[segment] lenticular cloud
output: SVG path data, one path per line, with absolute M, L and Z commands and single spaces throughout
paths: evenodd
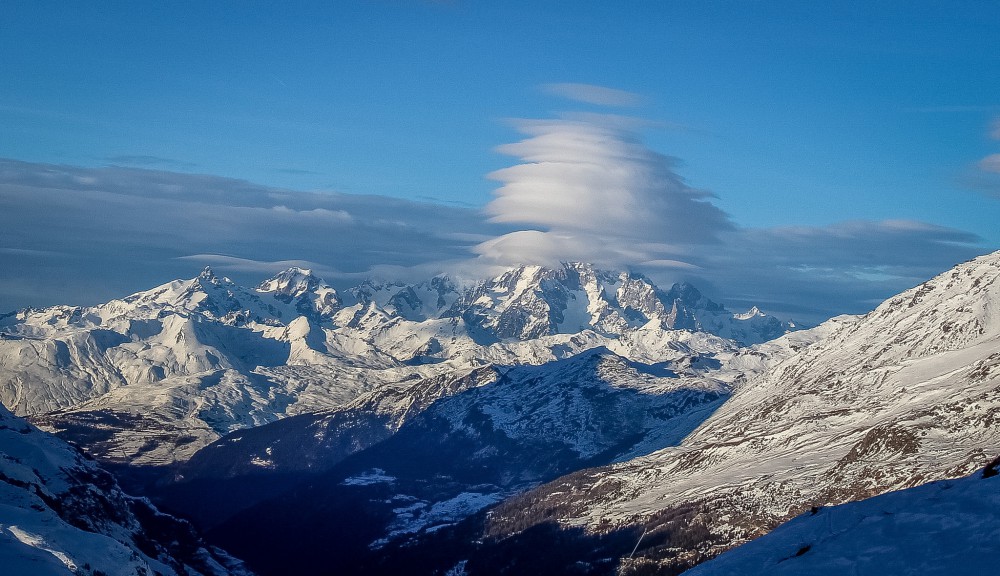
M 486 210 L 492 222 L 520 225 L 523 229 L 480 244 L 476 250 L 483 258 L 499 263 L 549 262 L 555 260 L 597 260 L 610 264 L 638 264 L 682 258 L 691 246 L 715 243 L 719 233 L 734 229 L 727 215 L 709 201 L 712 194 L 690 187 L 673 170 L 674 160 L 644 147 L 636 133 L 616 117 L 591 116 L 585 119 L 562 119 L 542 121 L 520 121 L 515 126 L 528 138 L 497 148 L 500 152 L 519 158 L 523 163 L 491 173 L 489 177 L 502 183 Z

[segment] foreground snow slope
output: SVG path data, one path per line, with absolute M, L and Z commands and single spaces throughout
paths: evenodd
M 819 328 L 827 335 L 748 383 L 737 387 L 731 399 L 677 447 L 669 448 L 621 464 L 575 473 L 500 505 L 492 514 L 487 532 L 498 538 L 524 526 L 526 518 L 556 518 L 563 524 L 599 531 L 643 524 L 654 531 L 682 508 L 688 516 L 685 526 L 702 528 L 708 536 L 681 546 L 662 530 L 639 551 L 667 564 L 687 565 L 759 535 L 809 506 L 845 502 L 931 481 L 965 475 L 985 464 L 1000 443 L 1000 264 L 1000 252 L 964 264 L 886 302 L 864 317 L 840 317 Z
M 846 574 L 891 574 L 938 575 L 995 573 L 1000 566 L 1000 476 L 996 475 L 996 461 L 992 467 L 967 478 L 939 481 L 839 506 L 819 508 L 803 514 L 762 537 L 728 552 L 686 573 L 692 576 L 782 575 L 835 576 Z
M 240 563 L 223 552 L 203 544 L 188 524 L 159 512 L 146 501 L 130 497 L 121 492 L 112 476 L 63 442 L 32 426 L 0 406 L 0 573 L 14 575 L 146 575 L 249 574 Z

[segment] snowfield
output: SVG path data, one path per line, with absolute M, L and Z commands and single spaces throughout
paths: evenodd
M 89 575 L 101 573 L 111 575 L 132 576 L 137 574 L 198 575 L 250 574 L 240 562 L 202 542 L 188 524 L 157 511 L 145 500 L 133 498 L 122 493 L 113 477 L 82 456 L 78 451 L 50 435 L 37 429 L 0 406 L 0 565 L 5 575 Z
M 962 479 L 940 481 L 838 506 L 819 508 L 805 513 L 768 534 L 724 554 L 687 572 L 690 576 L 783 575 L 902 574 L 939 575 L 995 572 L 1000 561 L 1000 480 L 993 467 L 993 476 L 984 478 L 983 471 Z

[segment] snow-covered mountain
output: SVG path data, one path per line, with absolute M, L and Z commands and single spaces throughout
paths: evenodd
M 285 493 L 245 510 L 210 533 L 266 573 L 289 567 L 275 559 L 295 558 L 299 571 L 323 563 L 336 573 L 368 572 L 386 545 L 401 546 L 423 534 L 456 526 L 466 518 L 526 488 L 570 471 L 641 454 L 676 443 L 725 400 L 731 383 L 713 378 L 714 369 L 692 368 L 689 356 L 655 365 L 632 362 L 602 347 L 544 365 L 478 369 L 424 408 L 409 413 L 401 426 L 390 434 L 385 426 L 384 439 L 350 455 L 344 453 L 359 441 L 358 430 L 381 430 L 364 419 L 376 412 L 368 402 L 367 409 L 344 410 L 317 420 L 297 422 L 295 418 L 228 436 L 197 453 L 188 468 L 204 474 L 237 457 L 273 472 L 272 485 L 285 479 L 280 473 L 323 462 L 336 464 L 326 472 L 299 485 L 291 484 Z M 207 483 L 203 481 L 171 501 L 195 514 L 204 506 L 191 492 L 205 493 Z M 350 510 L 351 522 L 335 526 L 328 521 L 332 512 Z M 320 541 L 338 541 L 338 558 L 329 560 L 327 548 L 312 545 Z M 264 524 L 283 527 L 280 542 L 258 527 Z M 227 494 L 213 494 L 216 511 Z M 238 505 L 247 505 L 245 493 L 239 490 Z
M 368 282 L 339 294 L 306 270 L 289 270 L 251 290 L 208 272 L 97 307 L 30 310 L 0 320 L 0 399 L 108 461 L 169 466 L 149 493 L 194 515 L 213 537 L 266 573 L 324 565 L 327 570 L 430 573 L 675 573 L 752 539 L 801 512 L 968 474 L 992 459 L 1000 442 L 1000 252 L 964 264 L 880 305 L 868 315 L 839 317 L 802 332 L 756 310 L 734 315 L 685 284 L 663 292 L 643 277 L 570 263 L 557 268 L 520 267 L 464 290 L 443 277 L 412 285 Z
M 662 292 L 643 278 L 625 273 L 598 272 L 586 265 L 568 264 L 557 270 L 524 266 L 464 291 L 442 276 L 414 285 L 365 283 L 341 295 L 307 270 L 290 269 L 250 290 L 206 270 L 192 280 L 179 280 L 95 307 L 60 307 L 24 311 L 0 319 L 0 403 L 85 446 L 99 458 L 145 465 L 161 465 L 184 460 L 222 435 L 294 415 L 336 409 L 381 386 L 406 387 L 413 382 L 489 364 L 536 364 L 568 356 L 587 348 L 606 346 L 628 356 L 646 354 L 657 339 L 670 346 L 663 334 L 683 328 L 756 342 L 793 328 L 758 313 L 733 315 L 685 285 Z M 711 345 L 704 354 L 731 344 Z
M 707 332 L 735 340 L 745 345 L 763 342 L 780 336 L 793 327 L 754 309 L 744 314 L 734 314 L 703 296 L 690 284 L 676 284 L 665 293 L 643 277 L 625 272 L 614 273 L 597 270 L 588 264 L 568 263 L 561 268 L 553 269 L 537 266 L 520 266 L 473 288 L 451 309 L 450 314 L 462 317 L 470 326 L 477 327 L 496 338 L 530 339 L 557 333 L 573 333 L 588 330 L 607 335 L 620 335 L 640 326 L 652 324 L 664 329 L 682 329 Z
M 968 474 L 990 460 L 1000 440 L 1000 252 L 961 265 L 887 301 L 865 316 L 836 318 L 816 329 L 823 337 L 734 390 L 732 397 L 681 444 L 611 466 L 578 472 L 504 502 L 493 510 L 486 525 L 487 535 L 500 540 L 520 534 L 529 526 L 555 521 L 565 528 L 577 527 L 588 534 L 608 534 L 621 530 L 647 531 L 633 559 L 623 562 L 624 574 L 649 569 L 650 563 L 664 571 L 688 566 L 756 536 L 811 506 L 841 503 L 932 481 Z
M 396 382 L 381 384 L 337 408 L 291 417 L 270 425 L 235 431 L 195 455 L 181 473 L 189 476 L 210 475 L 232 476 L 268 470 L 313 470 L 334 465 L 345 457 L 389 437 L 411 419 L 440 402 L 452 402 L 454 397 L 473 389 L 484 388 L 509 390 L 513 380 L 530 367 L 537 378 L 560 378 L 563 385 L 583 385 L 590 380 L 577 375 L 569 376 L 563 365 L 575 366 L 589 355 L 599 353 L 643 368 L 647 373 L 673 379 L 668 384 L 702 387 L 726 396 L 733 382 L 744 377 L 747 372 L 762 369 L 762 358 L 745 356 L 744 351 L 730 341 L 706 334 L 649 328 L 635 331 L 626 338 L 610 341 L 591 333 L 570 336 L 556 335 L 514 345 L 493 345 L 482 350 L 481 362 L 470 368 L 459 367 L 428 377 L 413 376 Z M 495 403 L 494 411 L 512 410 L 524 414 L 524 419 L 542 418 L 542 414 L 517 406 L 526 397 L 516 390 L 477 398 L 475 403 Z M 571 431 L 583 416 L 570 410 L 563 425 Z
M 1000 478 L 997 473 L 998 459 L 982 471 L 960 480 L 943 480 L 838 506 L 814 508 L 762 537 L 724 554 L 687 572 L 691 576 L 797 575 L 838 576 L 845 574 L 896 574 L 945 575 L 995 572 L 1000 562 Z
M 82 576 L 154 574 L 190 576 L 250 574 L 241 563 L 222 551 L 206 544 L 197 536 L 190 524 L 159 512 L 146 500 L 125 495 L 119 488 L 113 476 L 82 455 L 79 451 L 11 414 L 5 407 L 0 407 L 0 572 L 12 575 L 78 575 Z

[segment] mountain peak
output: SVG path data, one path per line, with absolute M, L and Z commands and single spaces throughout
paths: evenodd
M 291 267 L 262 282 L 257 288 L 258 291 L 286 295 L 294 297 L 308 291 L 313 291 L 326 285 L 324 281 L 313 273 L 311 269 L 296 267 Z
M 734 314 L 734 318 L 741 320 L 748 320 L 752 318 L 759 317 L 763 317 L 767 315 L 760 311 L 758 307 L 754 304 L 747 312 L 740 314 Z
M 584 262 L 569 261 L 560 263 L 564 269 L 593 274 L 598 272 L 598 268 L 593 264 Z
M 217 279 L 215 274 L 211 267 L 206 265 L 197 278 L 210 281 L 213 281 Z
M 672 285 L 666 296 L 666 300 L 669 302 L 679 301 L 689 306 L 702 307 L 715 311 L 721 311 L 723 307 L 709 299 L 705 298 L 703 294 L 692 284 L 685 282 L 680 282 Z

